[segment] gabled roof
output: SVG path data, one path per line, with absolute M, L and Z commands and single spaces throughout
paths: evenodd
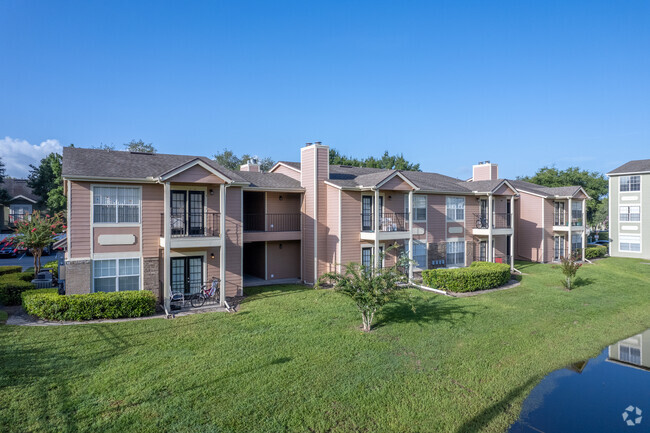
M 283 165 L 288 167 L 297 171 L 301 171 L 301 163 L 299 162 L 282 161 L 278 161 L 271 169 L 270 171 L 272 171 L 279 165 Z
M 62 175 L 66 178 L 98 178 L 140 180 L 153 180 L 177 168 L 196 160 L 200 160 L 204 164 L 221 173 L 234 182 L 246 182 L 238 173 L 221 166 L 209 158 L 197 156 L 162 154 L 146 154 L 146 153 L 65 147 L 63 151 L 63 158 Z
M 548 187 L 543 186 L 520 180 L 510 180 L 510 183 L 519 191 L 527 192 L 547 198 L 558 197 L 572 197 L 581 191 L 588 197 L 588 195 L 581 186 Z
M 650 159 L 643 160 L 636 160 L 630 161 L 615 169 L 608 173 L 608 175 L 637 174 L 646 173 L 650 173 Z
M 27 179 L 21 179 L 5 178 L 3 183 L 0 183 L 0 189 L 5 189 L 8 193 L 11 200 L 21 198 L 27 199 L 27 200 L 35 203 L 39 201 L 39 197 L 33 193 L 31 188 L 27 184 Z
M 283 174 L 277 173 L 249 172 L 244 171 L 237 173 L 243 178 L 250 183 L 249 187 L 255 188 L 276 189 L 302 189 L 300 181 L 294 179 Z

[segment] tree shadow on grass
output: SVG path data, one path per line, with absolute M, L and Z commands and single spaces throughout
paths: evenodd
M 539 263 L 528 261 L 515 261 L 515 268 L 523 273 L 525 273 L 532 268 L 538 265 L 539 265 Z
M 533 377 L 518 387 L 513 389 L 505 396 L 500 400 L 485 409 L 477 415 L 467 421 L 456 430 L 456 433 L 471 433 L 483 430 L 492 420 L 503 412 L 507 412 L 511 410 L 513 401 L 519 397 L 524 392 L 533 384 L 537 382 L 537 378 Z
M 419 299 L 412 303 L 407 300 L 399 300 L 384 306 L 379 315 L 377 322 L 373 325 L 373 329 L 379 328 L 391 323 L 414 323 L 422 326 L 429 323 L 444 322 L 455 324 L 461 323 L 474 316 L 485 307 L 463 305 L 455 299 L 447 298 L 427 298 L 423 300 Z
M 576 277 L 573 282 L 572 285 L 572 289 L 573 289 L 590 285 L 594 283 L 595 281 L 594 279 L 587 277 Z
M 274 297 L 288 295 L 300 292 L 315 290 L 311 287 L 297 284 L 290 284 L 292 285 L 262 286 L 248 287 L 244 289 L 245 298 L 240 302 L 242 304 L 259 299 L 266 299 Z

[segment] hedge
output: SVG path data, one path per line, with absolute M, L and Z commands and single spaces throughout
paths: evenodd
M 42 269 L 52 269 L 53 271 L 54 276 L 58 278 L 58 267 L 59 269 L 58 261 L 56 260 L 49 262 L 42 266 Z
M 453 269 L 438 269 L 426 270 L 422 272 L 423 281 L 426 286 L 454 292 L 468 292 L 492 289 L 507 284 L 511 277 L 510 266 L 506 264 L 483 262 L 473 262 L 470 267 Z
M 588 246 L 585 250 L 585 258 L 588 259 L 593 259 L 603 257 L 607 254 L 608 250 L 606 246 L 601 245 L 597 245 L 595 246 Z
M 17 265 L 19 266 L 0 266 L 0 276 L 13 273 L 18 273 L 22 271 L 22 266 Z
M 22 295 L 22 305 L 27 313 L 44 319 L 66 321 L 76 321 L 98 319 L 110 319 L 148 316 L 155 313 L 156 298 L 150 291 L 132 291 L 105 293 L 101 292 L 76 295 L 58 295 L 57 289 L 38 289 L 26 291 Z
M 21 302 L 21 294 L 25 291 L 34 289 L 35 285 L 30 282 L 35 278 L 33 272 L 24 272 L 20 273 L 11 273 L 0 276 L 0 304 L 7 305 L 19 305 Z

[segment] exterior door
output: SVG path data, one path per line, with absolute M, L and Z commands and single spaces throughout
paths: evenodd
M 555 236 L 554 239 L 554 261 L 560 261 L 560 260 L 565 254 L 566 240 L 564 236 Z
M 372 217 L 373 197 L 371 196 L 362 196 L 362 231 L 368 231 L 372 230 L 373 216 Z
M 372 248 L 370 247 L 366 247 L 362 248 L 362 258 L 361 262 L 363 267 L 370 268 L 372 267 Z
M 186 216 L 186 191 L 171 191 L 171 229 L 172 235 L 185 235 L 187 223 Z
M 171 258 L 171 286 L 172 292 L 183 292 L 187 295 L 191 294 L 198 293 L 203 283 L 203 257 L 197 256 L 199 257 L 187 257 Z
M 559 226 L 564 226 L 566 223 L 565 211 L 564 202 L 554 202 L 555 210 L 554 225 Z
M 479 228 L 488 228 L 488 212 L 489 208 L 487 199 L 481 199 L 480 202 L 480 227 L 476 226 Z
M 188 235 L 204 235 L 204 195 L 203 191 L 189 191 L 188 208 Z
M 483 262 L 487 261 L 487 241 L 480 241 L 479 246 L 479 261 L 483 261 Z

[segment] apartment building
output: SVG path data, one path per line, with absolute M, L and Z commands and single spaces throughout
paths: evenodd
M 546 187 L 519 180 L 510 181 L 520 194 L 517 201 L 516 240 L 516 250 L 518 259 L 545 263 L 558 262 L 563 257 L 568 257 L 577 254 L 584 260 L 584 248 L 586 244 L 586 201 L 589 197 L 585 190 L 579 186 L 557 187 Z
M 27 184 L 27 180 L 23 179 L 5 178 L 0 188 L 7 190 L 9 198 L 8 202 L 4 204 L 0 204 L 0 233 L 12 233 L 16 226 L 16 223 L 28 218 L 36 210 L 40 211 L 45 209 L 39 204 L 39 197 L 34 194 L 32 190 Z
M 195 292 L 212 277 L 220 277 L 223 296 L 238 296 L 247 285 L 281 282 L 315 283 L 321 275 L 354 261 L 367 266 L 390 266 L 401 253 L 415 260 L 409 271 L 415 279 L 423 269 L 467 266 L 473 261 L 489 261 L 514 264 L 518 232 L 532 229 L 532 224 L 518 223 L 518 213 L 527 214 L 515 182 L 498 178 L 498 165 L 486 163 L 475 165 L 470 181 L 433 173 L 365 168 L 329 164 L 329 148 L 317 142 L 300 148 L 300 162 L 280 161 L 266 174 L 256 164 L 247 164 L 235 173 L 204 157 L 68 148 L 63 150 L 63 174 L 68 203 L 67 293 L 85 293 L 96 291 L 149 290 L 166 300 L 172 291 Z M 587 196 L 575 190 L 573 194 L 554 195 L 553 200 L 565 200 L 569 209 L 573 209 L 573 201 L 582 203 Z M 553 230 L 544 231 L 544 244 L 549 244 Z M 544 261 L 551 253 L 532 256 L 532 260 Z M 544 224 L 534 229 L 541 234 Z M 563 235 L 575 230 L 570 226 Z
M 610 255 L 616 257 L 629 257 L 650 259 L 650 199 L 645 192 L 650 190 L 650 159 L 631 161 L 615 169 L 608 173 L 609 179 L 609 221 Z

